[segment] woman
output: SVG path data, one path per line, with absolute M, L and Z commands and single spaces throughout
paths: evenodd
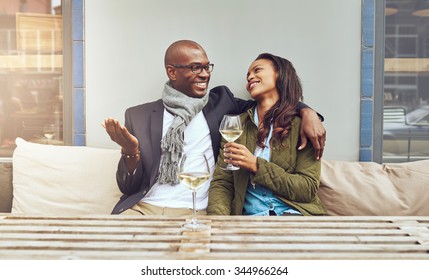
M 223 139 L 224 150 L 219 153 L 219 157 L 214 175 L 209 191 L 208 214 L 217 215 L 321 215 L 326 213 L 317 195 L 320 175 L 321 163 L 314 158 L 314 148 L 309 144 L 304 150 L 298 150 L 299 144 L 299 132 L 301 120 L 295 110 L 296 105 L 302 98 L 302 88 L 300 80 L 291 62 L 283 58 L 267 53 L 259 55 L 249 68 L 247 75 L 247 90 L 256 102 L 256 106 L 247 112 L 240 115 L 243 127 L 243 133 L 235 143 L 227 143 Z M 223 162 L 230 163 L 241 168 L 236 171 L 224 171 L 219 167 Z

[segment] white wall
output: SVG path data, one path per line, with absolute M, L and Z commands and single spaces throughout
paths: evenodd
M 228 85 L 239 97 L 248 98 L 244 85 L 248 66 L 260 52 L 269 52 L 292 60 L 303 83 L 305 102 L 315 108 L 324 115 L 327 132 L 325 159 L 358 160 L 359 142 L 361 20 L 361 0 L 355 0 L 234 0 L 120 0 L 85 0 L 86 76 L 86 129 L 88 146 L 117 147 L 106 134 L 100 124 L 105 117 L 114 117 L 123 122 L 125 108 L 160 98 L 162 87 L 167 78 L 163 66 L 164 53 L 169 44 L 178 39 L 191 39 L 200 43 L 206 50 L 210 60 L 215 66 L 211 81 L 211 87 L 222 84 Z

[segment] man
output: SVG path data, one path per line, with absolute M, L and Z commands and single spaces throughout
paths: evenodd
M 224 114 L 240 114 L 254 103 L 235 98 L 226 86 L 218 86 L 207 93 L 211 72 L 213 68 L 204 49 L 194 41 L 181 40 L 169 45 L 165 55 L 165 68 L 169 81 L 166 83 L 160 100 L 128 108 L 125 113 L 125 123 L 123 127 L 117 120 L 109 118 L 102 123 L 111 139 L 121 147 L 122 154 L 116 175 L 119 188 L 123 195 L 111 214 L 127 214 L 186 215 L 192 213 L 192 196 L 188 188 L 178 182 L 177 175 L 178 162 L 183 152 L 204 153 L 208 159 L 211 171 L 213 173 L 220 146 L 219 124 Z M 318 160 L 322 156 L 325 140 L 325 130 L 316 113 L 311 108 L 304 108 L 299 110 L 303 119 L 301 133 L 302 149 L 307 143 L 307 134 L 316 150 L 315 156 Z M 210 184 L 210 179 L 198 190 L 196 209 L 204 215 L 207 205 L 208 188 Z

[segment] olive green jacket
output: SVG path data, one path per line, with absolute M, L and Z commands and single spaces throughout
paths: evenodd
M 270 190 L 281 200 L 300 211 L 304 215 L 324 215 L 326 211 L 317 195 L 320 178 L 321 162 L 314 159 L 314 149 L 309 141 L 304 150 L 298 151 L 299 134 L 301 121 L 300 117 L 295 117 L 292 122 L 288 137 L 281 143 L 273 141 L 271 145 L 271 158 L 269 162 L 261 158 L 257 158 L 258 171 L 254 174 L 242 168 L 236 171 L 225 171 L 218 166 L 224 162 L 223 151 L 220 152 L 209 191 L 209 198 L 207 211 L 208 215 L 242 215 L 243 207 L 249 178 L 252 184 L 258 184 L 264 186 Z M 257 127 L 253 119 L 253 108 L 240 115 L 243 127 L 243 134 L 235 142 L 245 145 L 251 152 L 255 151 L 256 145 Z M 222 138 L 221 147 L 227 142 Z

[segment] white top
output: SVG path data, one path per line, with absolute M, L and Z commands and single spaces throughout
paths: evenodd
M 204 153 L 208 161 L 210 169 L 210 179 L 197 190 L 196 209 L 199 210 L 206 210 L 208 203 L 208 191 L 214 170 L 215 166 L 215 162 L 213 153 L 209 127 L 203 113 L 199 112 L 192 120 L 186 128 L 184 132 L 184 153 Z M 141 201 L 150 204 L 162 207 L 177 208 L 187 208 L 192 209 L 192 191 L 183 184 L 180 183 L 176 185 L 164 184 L 160 184 L 157 182 L 152 187 L 147 194 Z M 165 135 L 173 120 L 173 115 L 164 109 L 163 122 L 163 130 L 162 135 Z

